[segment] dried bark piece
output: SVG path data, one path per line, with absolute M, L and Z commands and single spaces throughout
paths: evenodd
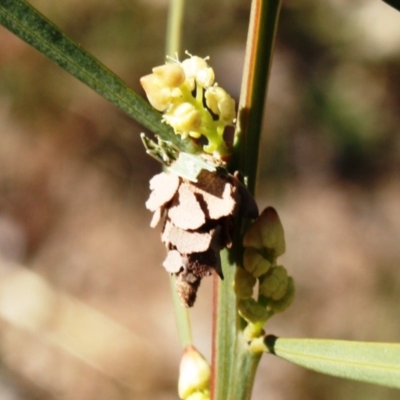
M 258 211 L 256 203 L 246 188 L 237 177 L 219 172 L 203 170 L 197 178 L 197 183 L 190 182 L 173 174 L 162 173 L 155 176 L 151 181 L 150 185 L 152 192 L 146 204 L 147 208 L 154 212 L 151 224 L 153 228 L 165 215 L 165 221 L 161 237 L 168 250 L 167 256 L 163 263 L 167 271 L 176 276 L 176 288 L 182 302 L 185 306 L 190 307 L 194 304 L 199 286 L 203 277 L 211 275 L 215 270 L 223 280 L 219 251 L 223 248 L 231 246 L 235 227 L 235 215 L 240 212 L 243 217 L 254 218 L 258 216 Z
M 192 185 L 193 190 L 202 200 L 202 202 L 206 209 L 207 218 L 215 220 L 219 219 L 219 218 L 233 214 L 235 207 L 239 200 L 236 188 L 227 178 L 211 172 L 203 170 L 198 178 L 198 182 Z
M 160 208 L 172 200 L 173 197 L 177 191 L 180 183 L 180 179 L 177 175 L 163 172 L 156 175 L 150 180 L 150 188 L 152 191 L 150 197 L 146 203 L 146 207 L 153 212 Z
M 186 265 L 186 269 L 177 274 L 176 279 L 176 288 L 183 305 L 187 307 L 192 307 L 196 299 L 197 292 L 203 277 L 211 275 L 214 269 L 216 270 L 220 277 L 223 279 L 220 263 L 219 254 L 212 249 L 208 250 L 208 251 L 200 253 L 194 253 L 187 256 L 183 256 L 184 262 Z
M 183 260 L 181 254 L 176 250 L 169 250 L 166 259 L 164 260 L 163 265 L 166 270 L 171 273 L 179 273 L 183 268 Z
M 200 206 L 193 192 L 189 189 L 189 185 L 186 183 L 182 183 L 179 188 L 178 193 L 175 197 L 171 206 L 168 212 L 168 216 L 175 226 L 187 230 L 187 229 L 194 230 L 200 228 L 206 221 L 205 215 Z
M 203 277 L 211 275 L 214 270 L 217 272 L 221 279 L 223 279 L 222 269 L 221 266 L 219 252 L 213 249 L 209 249 L 208 251 L 200 253 L 194 253 L 187 256 L 187 268 L 192 271 L 196 276 Z
M 168 245 L 170 244 L 174 246 L 181 254 L 189 254 L 193 253 L 206 251 L 210 247 L 212 236 L 209 232 L 186 231 L 173 225 L 169 220 L 167 220 L 162 235 L 162 241 Z
M 157 226 L 161 219 L 163 214 L 164 208 L 165 207 L 160 207 L 155 210 L 152 218 L 150 223 L 150 227 L 154 228 Z
M 176 289 L 183 305 L 187 307 L 192 307 L 195 302 L 198 288 L 199 288 L 201 282 L 201 278 L 196 277 L 191 273 L 182 273 L 177 276 L 176 281 Z

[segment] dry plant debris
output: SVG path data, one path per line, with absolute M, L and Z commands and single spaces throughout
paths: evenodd
M 165 217 L 161 238 L 168 251 L 167 256 L 163 263 L 164 268 L 170 273 L 176 275 L 176 288 L 182 302 L 185 306 L 190 307 L 194 304 L 198 288 L 203 277 L 211 275 L 214 271 L 223 279 L 219 253 L 221 249 L 231 246 L 235 223 L 235 218 L 239 214 L 246 218 L 256 218 L 258 214 L 257 205 L 245 187 L 236 177 L 225 173 L 202 170 L 195 184 L 172 173 L 163 172 L 153 177 L 150 182 L 151 194 L 145 206 L 154 213 L 151 224 L 154 228 Z

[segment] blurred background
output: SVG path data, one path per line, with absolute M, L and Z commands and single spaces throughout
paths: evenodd
M 148 181 L 161 167 L 145 154 L 139 137 L 142 127 L 0 26 L 0 400 L 95 399 L 177 399 L 176 386 L 181 351 L 175 325 L 168 278 L 161 264 L 166 251 L 159 239 L 160 232 L 149 228 L 150 214 L 143 205 L 149 193 Z M 278 336 L 324 338 L 387 342 L 400 342 L 400 98 L 400 13 L 378 0 L 302 0 L 284 0 L 267 102 L 262 143 L 257 198 L 261 209 L 270 204 L 278 210 L 286 231 L 287 251 L 282 261 L 297 283 L 297 295 L 292 308 L 270 320 L 268 331 Z M 32 0 L 32 4 L 140 93 L 139 78 L 164 61 L 167 0 Z M 239 94 L 249 13 L 250 0 L 206 0 L 186 3 L 183 48 L 198 56 L 210 56 L 219 83 L 237 99 Z M 398 391 L 319 375 L 266 355 L 262 360 L 254 391 L 254 400 L 323 399 L 398 399 Z M 209 358 L 210 354 L 212 281 L 204 279 L 192 314 L 195 345 Z

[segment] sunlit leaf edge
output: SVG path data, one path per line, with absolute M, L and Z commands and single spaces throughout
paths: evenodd
M 314 339 L 295 339 L 277 338 L 271 335 L 266 337 L 264 341 L 267 347 L 269 352 L 281 358 L 301 366 L 323 373 L 331 375 L 400 389 L 400 344 L 394 343 L 381 343 L 338 340 Z

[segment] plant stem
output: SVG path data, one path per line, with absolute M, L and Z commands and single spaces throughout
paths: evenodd
M 170 56 L 179 55 L 181 44 L 181 35 L 183 18 L 184 6 L 184 0 L 170 0 L 168 18 L 167 31 L 166 50 L 166 54 Z
M 175 316 L 181 346 L 183 349 L 193 344 L 191 329 L 190 319 L 188 310 L 182 304 L 176 291 L 175 280 L 175 275 L 170 277 L 171 290 L 173 299 L 173 303 Z
M 221 259 L 223 267 L 224 278 L 223 282 L 215 275 L 214 288 L 214 309 L 213 356 L 212 365 L 213 371 L 212 375 L 213 379 L 211 391 L 212 395 L 212 399 L 247 400 L 251 398 L 252 389 L 258 364 L 262 354 L 254 354 L 248 345 L 246 340 L 243 336 L 243 322 L 238 313 L 236 306 L 237 302 L 233 287 L 236 267 L 232 262 L 233 256 L 232 251 L 224 250 L 221 254 Z
M 166 46 L 166 54 L 172 56 L 179 53 L 181 40 L 181 31 L 183 20 L 184 0 L 170 0 L 167 31 Z M 176 291 L 175 281 L 175 277 L 171 275 L 170 281 L 173 300 L 174 312 L 181 345 L 184 348 L 193 344 L 189 312 L 182 304 Z
M 256 181 L 260 140 L 264 107 L 271 67 L 275 39 L 282 0 L 253 0 L 252 4 L 246 49 L 246 53 L 238 115 L 235 137 L 233 163 L 235 168 L 243 172 L 248 178 L 248 189 L 254 194 Z
M 231 399 L 250 400 L 258 365 L 262 355 L 262 353 L 254 354 L 251 350 L 245 338 L 243 336 L 240 332 L 236 342 L 236 349 L 235 349 L 237 361 L 241 361 L 235 363 L 235 369 L 233 373 L 233 377 L 245 377 L 240 385 L 233 387 L 231 385 L 231 392 L 228 398 Z
M 254 195 L 257 172 L 258 156 L 264 105 L 272 59 L 272 55 L 280 8 L 282 0 L 253 0 L 252 4 L 242 85 L 237 126 L 235 134 L 234 153 L 230 166 L 231 170 L 239 170 L 247 176 L 249 190 Z M 237 263 L 241 263 L 242 258 L 240 241 L 243 233 L 239 228 L 236 233 L 232 250 L 220 252 L 224 277 L 224 281 L 215 279 L 213 358 L 213 367 L 211 395 L 213 400 L 250 400 L 252 389 L 257 368 L 261 355 L 252 353 L 243 335 L 244 322 L 239 316 L 237 310 L 237 301 L 233 289 L 233 285 Z M 242 226 L 242 221 L 238 221 L 238 226 Z
M 221 260 L 224 278 L 222 281 L 215 273 L 214 278 L 214 312 L 212 362 L 212 388 L 211 386 L 212 399 L 229 399 L 228 394 L 232 381 L 232 371 L 234 367 L 236 353 L 235 351 L 239 320 L 236 305 L 236 297 L 232 288 L 235 274 L 235 266 L 231 261 L 233 255 L 226 249 L 221 252 Z

